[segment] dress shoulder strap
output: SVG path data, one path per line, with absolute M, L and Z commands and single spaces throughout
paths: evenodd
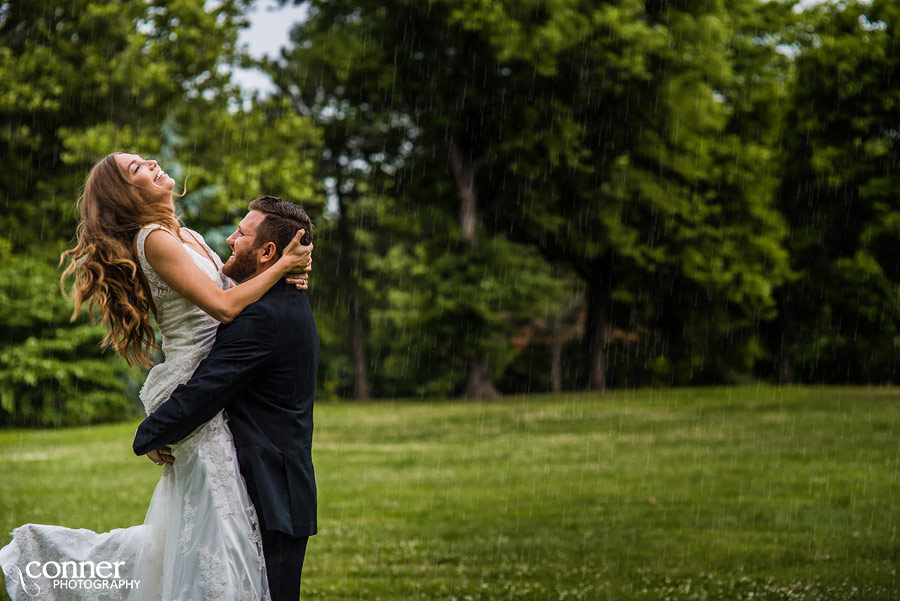
M 174 237 L 178 237 L 167 227 L 158 223 L 152 223 L 141 227 L 137 235 L 137 241 L 139 249 L 143 247 L 147 237 L 150 233 L 158 229 L 166 231 Z

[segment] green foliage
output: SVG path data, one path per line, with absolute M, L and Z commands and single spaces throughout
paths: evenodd
M 250 201 L 264 194 L 270 194 L 301 204 L 313 217 L 321 211 L 322 197 L 317 192 L 314 158 L 321 143 L 318 132 L 309 119 L 299 115 L 277 100 L 254 104 L 247 109 L 223 111 L 211 103 L 187 119 L 179 133 L 184 141 L 172 151 L 173 157 L 184 164 L 184 171 L 189 174 L 188 195 L 182 202 L 185 221 L 200 231 L 223 226 L 231 233 L 235 224 L 245 215 Z
M 373 256 L 369 261 L 369 271 L 377 275 L 375 281 L 387 283 L 385 291 L 371 306 L 372 338 L 381 342 L 377 350 L 380 364 L 374 375 L 382 394 L 428 396 L 457 394 L 466 375 L 468 359 L 476 354 L 490 358 L 493 379 L 498 380 L 520 351 L 509 343 L 522 326 L 547 313 L 563 300 L 566 290 L 552 274 L 546 262 L 534 251 L 498 236 L 483 242 L 476 251 L 470 251 L 464 241 L 423 235 L 416 240 L 394 245 L 382 256 Z
M 84 359 L 96 353 L 97 342 L 103 335 L 102 327 L 85 325 L 78 328 L 59 328 L 46 332 L 47 338 L 30 337 L 20 345 L 4 347 L 0 353 L 0 361 L 4 366 L 0 373 L 0 416 L 4 425 L 54 426 L 83 424 L 128 418 L 138 413 L 138 405 L 126 395 L 128 381 L 125 362 L 114 356 L 108 355 L 93 359 Z
M 323 132 L 325 152 L 319 162 L 326 192 L 334 202 L 328 241 L 338 248 L 332 270 L 339 275 L 325 302 L 339 302 L 351 315 L 358 304 L 368 337 L 366 352 L 376 358 L 369 371 L 378 394 L 448 394 L 461 391 L 474 359 L 488 361 L 491 379 L 497 379 L 517 352 L 508 340 L 531 316 L 544 314 L 543 305 L 560 300 L 550 266 L 536 252 L 480 225 L 472 237 L 460 225 L 460 180 L 448 170 L 448 140 L 459 149 L 478 180 L 475 193 L 490 213 L 494 189 L 480 180 L 493 168 L 492 149 L 485 145 L 493 133 L 468 127 L 473 121 L 505 128 L 493 98 L 467 69 L 466 61 L 493 64 L 497 61 L 477 28 L 479 11 L 466 10 L 466 20 L 446 4 L 339 2 L 311 4 L 310 19 L 297 27 L 285 61 L 267 64 L 282 94 L 300 113 L 316 115 Z M 408 37 L 405 23 L 414 23 L 416 34 Z M 488 9 L 484 23 L 492 22 L 494 12 Z M 350 339 L 344 341 L 345 352 L 352 352 Z
M 709 3 L 661 3 L 657 10 L 646 10 L 643 2 L 576 10 L 568 19 L 583 23 L 581 35 L 565 35 L 551 78 L 535 78 L 519 66 L 522 89 L 534 89 L 535 100 L 504 137 L 510 175 L 498 179 L 514 184 L 498 192 L 499 227 L 511 221 L 523 224 L 516 231 L 559 260 L 569 263 L 592 285 L 588 304 L 597 307 L 595 324 L 623 325 L 620 315 L 629 316 L 630 325 L 654 330 L 664 340 L 682 338 L 680 348 L 650 341 L 647 345 L 670 346 L 673 360 L 700 360 L 709 348 L 678 326 L 682 311 L 711 312 L 724 305 L 720 317 L 771 318 L 774 314 L 773 288 L 789 274 L 783 241 L 786 231 L 771 199 L 777 181 L 774 161 L 777 123 L 766 124 L 768 131 L 753 130 L 752 123 L 772 113 L 783 93 L 777 81 L 763 79 L 764 87 L 748 93 L 747 81 L 776 71 L 787 61 L 776 52 L 776 40 L 766 40 L 766 29 L 777 31 L 778 24 L 753 15 L 757 2 Z M 509 87 L 515 89 L 517 68 L 512 67 Z M 526 66 L 534 61 L 526 54 L 519 58 Z M 683 356 L 693 346 L 697 356 Z M 539 27 L 553 26 L 550 18 Z M 747 29 L 756 29 L 749 41 Z
M 458 256 L 461 173 L 451 165 L 454 147 L 460 152 L 463 173 L 471 173 L 481 215 L 478 242 L 496 236 L 537 246 L 544 256 L 579 273 L 587 289 L 588 331 L 621 327 L 652 332 L 634 361 L 698 364 L 733 342 L 736 330 L 744 341 L 724 362 L 710 361 L 702 379 L 725 380 L 725 363 L 746 371 L 762 354 L 755 324 L 776 314 L 773 291 L 790 273 L 782 242 L 787 231 L 771 200 L 777 176 L 778 106 L 785 94 L 787 58 L 777 51 L 778 36 L 790 13 L 784 5 L 763 6 L 755 0 L 658 4 L 638 2 L 428 2 L 312 2 L 310 20 L 298 28 L 285 65 L 270 65 L 284 93 L 313 114 L 327 108 L 337 147 L 355 149 L 331 154 L 366 161 L 383 194 L 405 199 L 406 219 L 420 222 L 413 231 L 447 237 L 442 244 Z M 463 358 L 489 346 L 497 325 L 478 283 L 452 278 L 460 270 L 429 254 L 419 256 L 438 282 L 454 282 L 452 298 L 462 298 L 466 327 L 438 337 Z M 485 273 L 504 269 L 479 251 L 466 258 L 474 272 Z M 678 325 L 688 310 L 711 320 L 691 332 Z M 644 293 L 651 286 L 658 290 L 683 289 L 685 294 Z M 417 324 L 422 317 L 410 306 L 406 318 Z M 680 370 L 690 380 L 696 376 L 693 367 Z M 415 238 L 399 251 L 407 253 Z M 626 369 L 640 375 L 641 366 Z
M 808 28 L 797 33 L 796 83 L 790 103 L 785 146 L 785 177 L 778 194 L 778 206 L 792 229 L 788 248 L 797 277 L 779 291 L 781 320 L 772 335 L 786 342 L 781 361 L 800 380 L 850 382 L 895 380 L 900 334 L 897 324 L 900 277 L 896 250 L 900 217 L 900 178 L 897 171 L 897 108 L 900 104 L 897 49 L 900 10 L 894 1 L 829 3 L 803 15 Z
M 123 145 L 140 144 L 139 151 L 149 154 L 159 150 L 159 128 L 166 118 L 189 103 L 190 99 L 224 102 L 223 90 L 230 76 L 219 66 L 234 61 L 238 17 L 247 4 L 242 0 L 226 0 L 209 9 L 191 0 L 128 0 L 116 2 L 40 0 L 5 4 L 0 29 L 0 79 L 11 84 L 0 98 L 0 160 L 6 168 L 0 171 L 0 190 L 4 191 L 6 209 L 0 217 L 0 234 L 13 242 L 14 252 L 32 243 L 35 227 L 48 239 L 69 239 L 75 217 L 70 210 L 86 173 L 85 166 Z M 75 164 L 72 153 L 86 157 L 85 163 Z
M 85 323 L 84 318 L 72 326 L 67 323 L 72 308 L 60 292 L 57 271 L 49 265 L 43 256 L 9 254 L 10 242 L 0 239 L 0 303 L 4 308 L 0 321 L 0 330 L 7 338 L 0 350 L 0 425 L 54 426 L 91 423 L 134 416 L 137 409 L 134 397 L 127 394 L 137 373 L 129 370 L 124 361 L 112 355 L 100 353 L 98 347 L 103 335 L 102 327 Z

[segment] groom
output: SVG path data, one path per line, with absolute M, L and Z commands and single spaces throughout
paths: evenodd
M 184 438 L 225 408 L 241 471 L 258 515 L 272 601 L 298 601 L 302 568 L 308 537 L 317 533 L 316 485 L 311 455 L 314 392 L 319 359 L 319 347 L 315 322 L 305 294 L 283 280 L 273 286 L 260 300 L 248 306 L 232 322 L 219 326 L 214 345 L 188 382 L 176 388 L 169 399 L 138 426 L 133 446 L 136 455 L 150 454 Z M 311 222 L 302 208 L 268 195 L 252 202 L 248 213 L 228 242 L 234 252 L 222 271 L 238 283 L 257 276 L 273 265 L 299 228 L 311 233 Z M 301 243 L 309 244 L 311 235 L 307 232 Z

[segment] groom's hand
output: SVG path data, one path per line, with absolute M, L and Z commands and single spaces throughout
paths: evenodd
M 171 446 L 168 445 L 162 448 L 148 452 L 147 457 L 157 465 L 161 466 L 165 464 L 173 465 L 175 460 L 171 452 Z

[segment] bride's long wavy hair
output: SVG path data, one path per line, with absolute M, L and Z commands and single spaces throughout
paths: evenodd
M 73 321 L 80 315 L 83 303 L 88 302 L 88 312 L 94 320 L 96 307 L 107 332 L 101 344 L 106 348 L 110 347 L 131 365 L 137 363 L 147 368 L 152 364 L 151 353 L 157 346 L 150 318 L 151 311 L 156 312 L 147 279 L 140 267 L 136 246 L 136 236 L 141 227 L 154 223 L 164 225 L 180 236 L 180 225 L 173 215 L 171 208 L 150 197 L 126 179 L 115 158 L 118 152 L 107 156 L 91 169 L 78 202 L 80 221 L 76 230 L 76 246 L 62 253 L 59 264 L 68 263 L 61 277 L 60 286 L 67 295 L 67 280 L 74 275 L 71 293 L 74 301 Z

